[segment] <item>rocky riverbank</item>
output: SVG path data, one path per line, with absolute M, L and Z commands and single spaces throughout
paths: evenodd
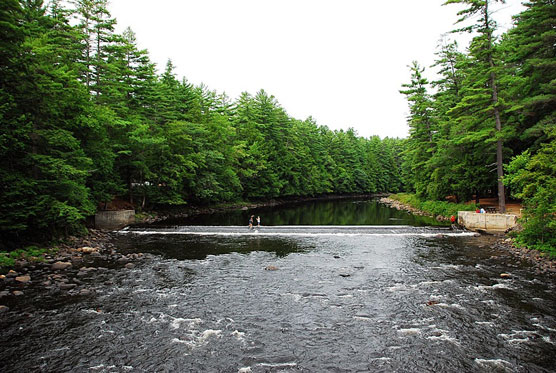
M 7 312 L 10 307 L 17 304 L 19 298 L 23 298 L 27 294 L 47 293 L 53 295 L 84 296 L 94 293 L 94 284 L 86 280 L 97 272 L 107 271 L 111 268 L 133 269 L 142 260 L 149 258 L 148 254 L 137 253 L 126 255 L 118 252 L 116 247 L 111 243 L 110 233 L 96 230 L 91 230 L 87 236 L 79 238 L 75 237 L 68 238 L 67 242 L 58 246 L 58 250 L 53 254 L 46 254 L 32 260 L 17 260 L 14 267 L 4 274 L 0 275 L 0 313 Z
M 556 260 L 535 249 L 530 249 L 516 245 L 512 238 L 503 237 L 497 240 L 496 245 L 497 247 L 508 251 L 509 253 L 523 261 L 533 264 L 536 268 L 537 273 L 547 273 L 556 274 Z
M 534 265 L 537 269 L 537 273 L 556 273 L 556 261 L 548 256 L 537 250 L 517 246 L 512 238 L 502 235 L 496 242 L 496 246 L 508 251 L 514 256 L 518 257 L 520 260 L 528 262 Z M 433 217 L 440 221 L 449 221 L 449 218 L 444 216 L 434 216 L 411 206 L 404 204 L 399 201 L 386 197 L 380 198 L 380 202 L 398 210 L 406 211 L 414 215 L 427 216 Z
M 381 197 L 379 201 L 384 204 L 401 211 L 406 211 L 414 215 L 423 216 L 427 216 L 432 217 L 439 221 L 450 221 L 450 218 L 441 215 L 435 216 L 420 210 L 396 200 L 386 197 Z

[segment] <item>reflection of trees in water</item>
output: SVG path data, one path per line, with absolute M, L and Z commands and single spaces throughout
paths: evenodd
M 255 251 L 260 251 L 273 252 L 278 256 L 282 257 L 294 252 L 302 252 L 314 248 L 313 245 L 302 243 L 297 240 L 286 238 L 267 237 L 259 236 L 254 232 L 252 237 L 245 237 L 239 238 L 229 237 L 223 238 L 214 236 L 200 237 L 196 236 L 168 235 L 152 236 L 148 238 L 142 236 L 128 235 L 124 235 L 117 237 L 117 243 L 118 247 L 131 252 L 144 252 L 167 258 L 171 258 L 181 260 L 203 260 L 209 255 L 217 255 L 233 253 L 249 253 Z
M 341 199 L 337 200 L 302 202 L 294 203 L 271 207 L 266 207 L 244 211 L 239 210 L 219 213 L 195 216 L 184 219 L 168 220 L 160 225 L 201 225 L 248 226 L 249 215 L 261 216 L 261 225 L 320 225 L 437 225 L 442 224 L 429 217 L 414 216 L 403 211 L 399 211 L 382 204 L 375 200 Z

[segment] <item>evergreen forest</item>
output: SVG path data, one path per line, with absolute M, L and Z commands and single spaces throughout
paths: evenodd
M 447 40 L 438 47 L 434 69 L 440 78 L 430 81 L 425 77 L 425 68 L 415 61 L 410 66 L 410 79 L 399 91 L 408 98 L 410 136 L 406 139 L 362 137 L 353 130 L 332 130 L 309 117 L 303 120 L 291 117 L 274 96 L 262 90 L 255 93 L 244 92 L 235 100 L 202 84 L 196 85 L 177 75 L 171 59 L 160 71 L 150 59 L 148 51 L 139 49 L 132 29 L 116 34 L 115 23 L 107 8 L 107 0 L 75 0 L 69 5 L 59 0 L 1 0 L 0 11 L 0 239 L 4 242 L 18 242 L 34 238 L 48 239 L 83 231 L 85 219 L 117 198 L 127 201 L 138 209 L 337 194 L 414 192 L 420 199 L 444 201 L 449 195 L 461 202 L 487 195 L 501 195 L 501 212 L 506 198 L 517 198 L 524 202 L 524 229 L 518 237 L 523 243 L 541 248 L 556 247 L 556 4 L 554 0 L 530 0 L 509 31 L 499 35 L 489 7 L 494 0 L 447 0 L 445 6 L 459 2 L 461 20 L 452 34 L 472 32 L 473 38 L 468 47 Z

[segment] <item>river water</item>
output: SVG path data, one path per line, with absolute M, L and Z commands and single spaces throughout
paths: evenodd
M 371 200 L 342 200 L 310 203 L 214 215 L 128 229 L 114 234 L 114 240 L 123 251 L 150 254 L 133 269 L 114 267 L 93 271 L 83 279 L 94 291 L 90 296 L 39 296 L 20 317 L 2 318 L 2 335 L 0 356 L 4 371 L 153 372 L 553 372 L 556 365 L 556 279 L 536 271 L 495 246 L 493 238 L 450 229 L 425 218 L 416 217 L 389 208 Z M 261 215 L 263 225 L 251 232 L 246 227 L 249 214 Z

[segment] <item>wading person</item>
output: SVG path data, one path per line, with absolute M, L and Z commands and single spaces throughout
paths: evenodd
M 259 229 L 260 225 L 261 219 L 259 215 L 256 220 L 257 220 L 257 226 Z
M 253 223 L 254 215 L 251 215 L 249 219 L 249 229 L 253 229 Z

